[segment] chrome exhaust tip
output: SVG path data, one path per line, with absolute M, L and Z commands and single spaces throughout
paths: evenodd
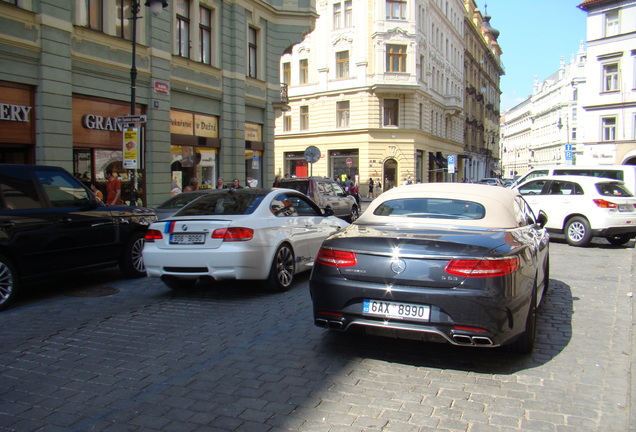
M 493 346 L 494 344 L 490 338 L 483 336 L 475 336 L 456 334 L 451 336 L 453 340 L 457 345 L 470 346 Z

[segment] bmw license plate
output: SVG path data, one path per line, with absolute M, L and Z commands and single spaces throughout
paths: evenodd
M 176 234 L 171 234 L 170 239 L 170 244 L 180 244 L 184 245 L 199 244 L 203 244 L 205 241 L 205 234 L 197 234 L 193 233 L 183 234 L 178 233 Z
M 425 321 L 430 321 L 430 306 L 378 300 L 373 300 L 365 299 L 363 302 L 363 314 L 368 315 L 379 316 L 388 318 L 407 319 Z

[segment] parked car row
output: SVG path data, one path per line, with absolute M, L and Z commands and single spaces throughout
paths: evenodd
M 569 244 L 585 247 L 595 235 L 607 238 L 611 244 L 622 245 L 636 236 L 636 199 L 622 181 L 580 176 L 550 176 L 533 179 L 513 189 L 485 184 L 431 183 L 396 187 L 376 197 L 362 215 L 335 180 L 315 178 L 290 180 L 287 188 L 206 190 L 176 195 L 157 208 L 161 221 L 151 209 L 104 205 L 79 181 L 59 167 L 0 165 L 0 310 L 12 302 L 21 283 L 59 273 L 118 265 L 128 277 L 159 277 L 170 289 L 187 290 L 199 281 L 254 280 L 273 291 L 288 291 L 299 272 L 311 271 L 309 284 L 315 325 L 334 331 L 362 330 L 368 334 L 440 342 L 473 347 L 505 347 L 515 352 L 529 353 L 534 347 L 537 312 L 549 287 L 549 232 L 564 233 Z

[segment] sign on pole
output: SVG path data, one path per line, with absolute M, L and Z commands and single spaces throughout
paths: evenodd
M 456 169 L 456 155 L 449 155 L 447 158 L 448 169 L 448 173 L 455 173 Z
M 123 161 L 123 168 L 128 169 L 139 169 L 139 128 L 135 127 L 128 127 L 123 130 L 123 152 L 124 156 Z
M 121 116 L 117 116 L 116 119 L 117 123 L 124 124 L 133 124 L 146 123 L 147 117 L 146 115 L 123 115 Z

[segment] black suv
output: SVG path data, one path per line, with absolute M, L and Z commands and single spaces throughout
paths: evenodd
M 65 272 L 119 266 L 126 277 L 140 277 L 146 274 L 141 255 L 147 226 L 156 220 L 155 213 L 148 209 L 123 206 L 107 206 L 100 200 L 81 182 L 62 168 L 46 166 L 18 165 L 0 165 L 0 310 L 6 307 L 15 297 L 20 283 Z
M 356 200 L 353 196 L 348 194 L 336 181 L 330 178 L 314 177 L 305 177 L 301 178 L 284 178 L 280 180 L 279 187 L 298 190 L 312 199 L 317 205 L 323 209 L 333 209 L 334 215 L 351 223 L 357 219 L 359 215 L 359 208 Z

